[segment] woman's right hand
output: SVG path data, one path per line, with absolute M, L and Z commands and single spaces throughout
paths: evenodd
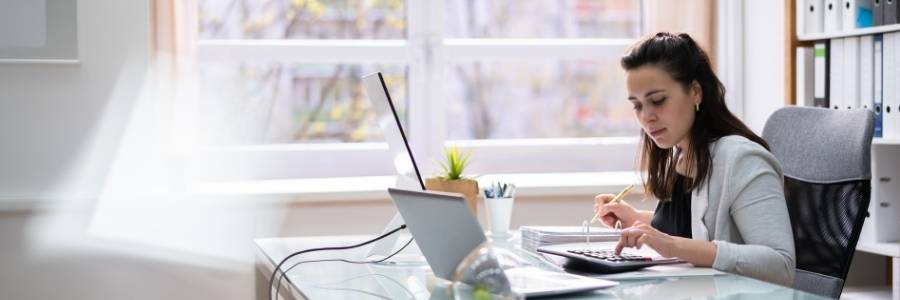
M 617 221 L 621 221 L 622 228 L 626 228 L 630 227 L 638 220 L 639 216 L 638 212 L 632 207 L 624 202 L 620 201 L 616 203 L 610 203 L 616 195 L 610 194 L 601 194 L 594 197 L 595 199 L 594 213 L 599 215 L 599 220 L 606 226 L 610 228 L 614 228 Z

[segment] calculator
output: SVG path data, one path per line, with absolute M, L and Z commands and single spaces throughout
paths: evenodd
M 566 257 L 563 268 L 602 274 L 623 272 L 636 270 L 651 266 L 667 264 L 682 263 L 682 260 L 675 258 L 656 258 L 622 253 L 621 255 L 616 255 L 613 250 L 591 249 L 578 249 L 564 250 L 539 247 L 536 252 Z

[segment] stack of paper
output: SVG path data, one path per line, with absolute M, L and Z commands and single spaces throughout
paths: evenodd
M 548 245 L 587 242 L 589 237 L 589 242 L 616 241 L 619 239 L 620 234 L 617 230 L 605 228 L 591 227 L 589 233 L 585 233 L 583 228 L 578 226 L 522 226 L 520 229 L 522 237 L 522 249 L 529 251 L 535 251 L 539 247 Z

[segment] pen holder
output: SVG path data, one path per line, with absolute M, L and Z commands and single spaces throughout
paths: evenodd
M 513 197 L 486 198 L 485 197 L 485 204 L 492 237 L 506 237 L 510 236 L 509 230 L 514 201 Z

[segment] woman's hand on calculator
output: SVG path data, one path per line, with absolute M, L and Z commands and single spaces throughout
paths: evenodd
M 615 249 L 615 254 L 618 256 L 625 247 L 632 247 L 640 249 L 643 246 L 648 246 L 664 257 L 671 257 L 676 256 L 674 251 L 677 238 L 671 236 L 657 230 L 648 224 L 636 221 L 633 225 L 623 230 L 619 241 Z

